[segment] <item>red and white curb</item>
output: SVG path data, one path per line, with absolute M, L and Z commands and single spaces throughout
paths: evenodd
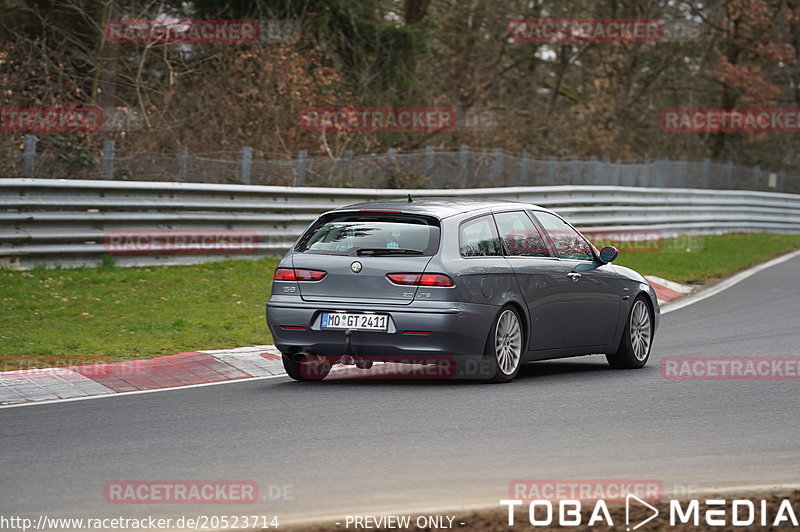
M 0 405 L 75 398 L 129 392 L 144 391 L 252 378 L 283 375 L 284 371 L 280 353 L 273 345 L 264 345 L 232 349 L 182 353 L 150 359 L 53 368 L 0 372 Z
M 656 293 L 659 304 L 663 304 L 684 296 L 689 294 L 697 288 L 690 285 L 685 285 L 671 281 L 655 276 L 644 276 L 650 283 Z

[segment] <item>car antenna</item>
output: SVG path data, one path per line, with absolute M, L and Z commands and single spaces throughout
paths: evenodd
M 408 194 L 408 203 L 412 203 L 413 201 L 412 196 L 411 198 L 411 194 Z

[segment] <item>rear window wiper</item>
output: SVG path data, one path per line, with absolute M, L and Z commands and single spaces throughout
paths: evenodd
M 413 249 L 391 248 L 360 248 L 355 251 L 358 256 L 365 255 L 375 256 L 382 255 L 423 255 L 423 252 L 418 250 Z

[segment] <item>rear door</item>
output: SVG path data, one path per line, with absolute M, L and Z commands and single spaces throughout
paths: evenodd
M 556 249 L 560 261 L 570 279 L 566 284 L 566 291 L 570 294 L 571 306 L 569 325 L 564 338 L 564 347 L 606 346 L 612 341 L 617 327 L 622 295 L 619 279 L 611 264 L 602 264 L 595 260 L 591 245 L 573 228 L 558 216 L 542 211 L 535 211 L 533 213 L 547 232 Z
M 404 214 L 393 211 L 377 212 L 354 211 L 329 214 L 313 225 L 299 241 L 291 258 L 294 268 L 326 271 L 326 275 L 319 281 L 298 283 L 298 289 L 303 300 L 333 303 L 372 303 L 406 305 L 413 301 L 417 287 L 392 283 L 386 276 L 391 273 L 424 273 L 429 261 L 438 249 L 440 233 L 438 220 L 420 215 Z
M 563 347 L 563 333 L 568 326 L 570 315 L 570 298 L 566 266 L 556 258 L 552 257 L 541 232 L 525 210 L 517 210 L 493 213 L 506 257 L 514 271 L 528 308 L 530 320 L 529 350 L 539 350 Z

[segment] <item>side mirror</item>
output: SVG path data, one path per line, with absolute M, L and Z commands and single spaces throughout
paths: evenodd
M 606 246 L 601 249 L 599 255 L 599 260 L 603 263 L 610 263 L 614 261 L 618 257 L 619 253 L 618 249 L 612 246 Z

